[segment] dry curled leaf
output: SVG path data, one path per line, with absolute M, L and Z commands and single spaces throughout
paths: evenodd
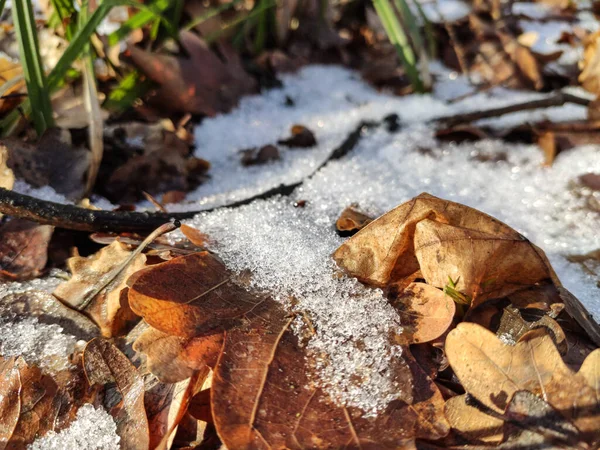
M 238 55 L 226 44 L 218 46 L 223 60 L 215 54 L 202 39 L 190 32 L 182 32 L 179 40 L 189 55 L 189 58 L 171 56 L 147 52 L 136 47 L 129 47 L 130 54 L 134 64 L 151 79 L 160 85 L 158 96 L 162 107 L 175 111 L 199 114 L 214 115 L 220 112 L 226 112 L 236 105 L 241 96 L 256 92 L 256 82 L 244 70 Z
M 128 306 L 126 279 L 145 266 L 146 257 L 142 254 L 133 255 L 126 245 L 118 241 L 114 242 L 90 257 L 74 257 L 69 259 L 67 264 L 73 276 L 68 281 L 58 286 L 54 293 L 56 297 L 71 307 L 85 313 L 99 326 L 104 336 L 109 337 L 122 334 L 128 327 L 138 319 Z M 132 256 L 134 260 L 128 261 Z
M 584 50 L 583 59 L 580 61 L 579 66 L 581 70 L 578 80 L 583 88 L 595 94 L 600 95 L 600 31 L 598 31 L 585 38 L 584 43 Z
M 355 205 L 351 205 L 343 210 L 336 222 L 336 229 L 339 235 L 344 236 L 351 236 L 373 221 L 373 218 L 358 210 Z
M 587 382 L 585 377 L 570 370 L 563 361 L 550 336 L 542 329 L 537 329 L 524 334 L 515 345 L 506 345 L 491 332 L 476 324 L 463 322 L 448 334 L 445 348 L 449 363 L 467 392 L 472 395 L 485 406 L 502 415 L 514 394 L 520 390 L 528 390 L 541 397 L 557 410 L 567 419 L 573 422 L 586 438 L 593 436 L 600 427 L 600 406 L 593 389 Z
M 105 388 L 105 399 L 110 399 L 112 403 L 108 406 L 117 426 L 117 434 L 121 437 L 120 445 L 123 450 L 147 450 L 149 446 L 149 430 L 148 421 L 144 405 L 144 382 L 142 377 L 126 356 L 107 340 L 100 338 L 95 338 L 86 345 L 83 355 L 83 362 L 86 376 L 90 385 L 96 384 Z
M 7 164 L 8 160 L 8 150 L 6 146 L 0 144 L 0 187 L 7 189 L 12 189 L 14 184 L 15 179 L 13 171 L 9 168 Z
M 445 287 L 450 279 L 457 280 L 456 289 L 471 298 L 473 307 L 490 298 L 501 297 L 550 277 L 543 253 L 520 234 L 494 218 L 469 207 L 425 194 L 421 194 L 380 217 L 368 225 L 338 248 L 334 254 L 335 261 L 351 275 L 369 284 L 377 286 L 385 286 L 419 270 L 428 284 L 440 288 Z
M 291 135 L 289 138 L 278 141 L 278 144 L 293 148 L 307 148 L 314 147 L 317 143 L 316 138 L 313 132 L 306 127 L 302 125 L 293 125 L 291 128 Z

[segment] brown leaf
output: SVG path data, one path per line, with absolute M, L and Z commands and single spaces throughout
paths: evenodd
M 440 290 L 424 283 L 411 283 L 402 293 L 399 297 L 391 302 L 398 312 L 400 316 L 403 329 L 402 337 L 406 337 L 409 344 L 427 342 L 436 339 L 446 331 L 452 322 L 457 307 L 453 299 Z
M 105 247 L 95 254 L 88 257 L 73 257 L 66 262 L 73 276 L 67 281 L 55 288 L 54 295 L 69 306 L 85 313 L 99 326 L 103 335 L 109 337 L 122 334 L 129 326 L 137 320 L 137 316 L 130 310 L 127 298 L 127 287 L 126 282 L 128 277 L 144 267 L 146 258 L 143 254 L 137 254 L 129 264 L 128 260 L 133 254 L 126 245 L 118 241 L 114 241 L 111 245 Z
M 105 387 L 108 393 L 120 397 L 120 401 L 114 403 L 110 411 L 117 425 L 117 432 L 121 439 L 120 444 L 123 450 L 147 450 L 149 446 L 149 430 L 148 421 L 144 405 L 144 382 L 142 377 L 124 354 L 108 341 L 101 338 L 95 338 L 87 344 L 83 354 L 83 360 L 86 376 L 90 385 L 97 384 Z
M 551 131 L 544 131 L 539 133 L 537 142 L 539 146 L 542 150 L 544 154 L 544 164 L 547 166 L 551 166 L 556 158 L 557 153 L 557 149 L 555 133 Z
M 4 450 L 12 436 L 17 424 L 21 411 L 21 403 L 20 399 L 21 387 L 21 381 L 18 369 L 15 364 L 15 359 L 2 359 L 0 361 L 0 377 L 2 381 L 0 384 L 0 450 Z
M 398 399 L 390 402 L 386 410 L 373 417 L 365 417 L 360 410 L 335 405 L 322 390 L 310 386 L 305 359 L 296 337 L 289 328 L 293 320 L 275 302 L 267 300 L 254 311 L 254 318 L 246 325 L 235 328 L 227 332 L 224 346 L 215 369 L 211 391 L 212 412 L 216 428 L 224 444 L 229 448 L 241 449 L 270 448 L 359 448 L 363 446 L 371 448 L 414 448 L 413 437 L 439 438 L 448 433 L 448 425 L 442 413 L 443 400 L 438 390 L 406 350 L 402 359 L 392 360 L 390 369 L 399 384 Z M 411 387 L 411 378 L 417 384 Z
M 97 392 L 88 389 L 80 365 L 72 370 L 63 371 L 51 376 L 44 374 L 38 367 L 28 366 L 22 358 L 17 358 L 16 362 L 22 387 L 20 395 L 21 411 L 17 425 L 14 430 L 8 448 L 23 448 L 34 441 L 37 437 L 42 436 L 50 431 L 58 431 L 68 426 L 75 418 L 78 408 L 85 403 L 93 403 Z
M 272 161 L 279 160 L 280 158 L 279 150 L 273 145 L 268 144 L 258 149 L 254 148 L 249 149 L 240 151 L 241 155 L 241 164 L 245 166 L 258 165 L 262 165 Z
M 50 186 L 71 200 L 79 200 L 85 189 L 85 175 L 90 167 L 91 155 L 87 149 L 79 147 L 73 147 L 69 131 L 55 128 L 47 130 L 36 144 L 25 142 L 16 138 L 7 139 L 2 142 L 8 150 L 9 157 L 8 164 L 18 178 L 22 178 L 30 184 L 36 187 Z
M 177 428 L 186 413 L 192 397 L 196 390 L 196 386 L 205 378 L 208 373 L 208 368 L 202 373 L 198 372 L 188 379 L 172 384 L 158 383 L 150 390 L 146 391 L 145 398 L 146 411 L 148 416 L 150 436 L 150 449 L 159 450 L 164 450 L 170 448 L 173 442 Z
M 343 210 L 336 222 L 336 229 L 341 236 L 351 236 L 373 221 L 373 218 L 358 210 L 355 205 L 351 205 Z
M 579 375 L 583 376 L 588 384 L 592 388 L 595 393 L 596 401 L 597 404 L 600 404 L 600 349 L 596 349 L 587 356 L 582 365 L 578 373 Z
M 7 165 L 9 155 L 7 147 L 3 145 L 0 145 L 0 187 L 7 189 L 12 189 L 14 184 L 15 178 L 12 170 Z
M 156 265 L 137 274 L 129 292 L 129 302 L 133 311 L 144 318 L 151 326 L 165 333 L 185 338 L 191 338 L 201 334 L 208 335 L 232 326 L 265 300 L 252 295 L 232 281 L 229 273 L 221 261 L 207 251 L 181 257 Z
M 573 372 L 565 365 L 549 335 L 542 329 L 533 330 L 523 335 L 514 346 L 505 345 L 491 332 L 476 324 L 463 322 L 448 334 L 446 341 L 446 353 L 451 366 L 467 392 L 472 395 L 484 405 L 501 415 L 515 393 L 520 390 L 528 390 L 542 397 L 565 417 L 573 422 L 581 432 L 588 436 L 600 428 L 600 407 L 591 388 L 583 376 Z
M 190 377 L 199 370 L 214 366 L 223 343 L 223 336 L 221 332 L 209 335 L 192 338 L 184 338 L 169 335 L 150 327 L 140 335 L 133 345 L 135 351 L 145 354 L 147 359 L 146 363 L 148 370 L 164 383 L 176 383 Z
M 595 94 L 600 95 L 600 48 L 598 44 L 600 43 L 600 31 L 597 31 L 584 39 L 584 50 L 583 59 L 580 61 L 579 66 L 581 70 L 578 80 L 585 89 Z
M 191 32 L 181 32 L 180 40 L 190 58 L 177 57 L 147 52 L 136 47 L 128 47 L 134 64 L 151 79 L 161 85 L 158 95 L 161 100 L 161 106 L 173 111 L 201 114 L 212 116 L 219 112 L 226 112 L 236 105 L 240 96 L 256 92 L 256 82 L 244 70 L 238 55 L 225 44 L 218 46 L 223 60 L 210 50 L 204 41 Z
M 0 227 L 0 279 L 15 280 L 24 280 L 38 277 L 46 265 L 48 257 L 48 245 L 53 233 L 54 227 L 47 225 L 42 225 L 23 219 L 14 218 Z
M 472 402 L 467 402 L 468 396 L 464 394 L 452 398 L 446 401 L 445 408 L 445 414 L 453 430 L 472 442 L 498 443 L 502 441 L 503 435 L 503 420 L 497 418 L 485 413 Z
M 380 217 L 368 225 L 338 248 L 333 256 L 340 266 L 350 274 L 367 283 L 377 286 L 385 286 L 420 269 L 426 283 L 439 288 L 445 287 L 450 279 L 457 280 L 456 289 L 471 298 L 473 307 L 490 298 L 502 297 L 550 277 L 545 258 L 542 252 L 521 235 L 503 223 L 483 213 L 460 204 L 446 201 L 424 193 Z
M 316 138 L 313 132 L 306 127 L 302 125 L 293 125 L 291 128 L 291 137 L 278 141 L 278 144 L 293 148 L 307 148 L 314 147 L 317 143 Z

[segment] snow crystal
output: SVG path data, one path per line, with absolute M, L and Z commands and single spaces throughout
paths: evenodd
M 11 282 L 0 283 L 0 299 L 8 295 L 21 293 L 31 291 L 42 291 L 52 293 L 58 285 L 68 279 L 68 276 L 66 272 L 58 269 L 52 269 L 48 275 L 44 277 L 22 282 L 15 281 Z
M 22 356 L 28 364 L 35 365 L 47 370 L 52 374 L 72 367 L 67 357 L 86 342 L 79 341 L 74 336 L 63 333 L 63 329 L 60 325 L 40 323 L 36 317 L 13 321 L 7 321 L 5 317 L 0 324 L 0 355 L 5 357 Z
M 28 446 L 28 450 L 62 450 L 67 449 L 90 450 L 118 450 L 120 438 L 116 432 L 116 425 L 113 419 L 104 409 L 100 408 L 96 409 L 90 404 L 86 404 L 79 409 L 75 420 L 69 427 L 57 433 L 51 431 Z
M 334 398 L 348 405 L 359 406 L 368 413 L 374 413 L 396 397 L 397 388 L 388 367 L 389 360 L 400 356 L 402 348 L 389 342 L 391 335 L 402 332 L 398 316 L 384 298 L 381 291 L 365 288 L 354 279 L 335 276 L 336 268 L 329 255 L 343 242 L 328 225 L 324 226 L 311 220 L 312 214 L 296 208 L 288 201 L 276 199 L 254 203 L 234 210 L 224 210 L 198 217 L 193 224 L 219 241 L 214 248 L 232 270 L 239 272 L 249 269 L 253 275 L 251 284 L 258 289 L 268 290 L 274 298 L 289 306 L 291 297 L 298 302 L 293 309 L 306 315 L 316 333 L 308 344 L 308 349 L 317 361 L 316 367 L 321 377 L 321 383 Z M 355 383 L 356 378 L 363 381 L 359 384 Z
M 506 222 L 545 250 L 566 287 L 580 298 L 596 318 L 600 318 L 600 305 L 596 280 L 565 259 L 565 255 L 586 253 L 600 247 L 600 236 L 596 232 L 599 213 L 586 206 L 590 197 L 600 203 L 600 192 L 583 192 L 577 180 L 581 174 L 600 171 L 598 146 L 584 146 L 561 153 L 552 167 L 542 167 L 543 155 L 537 146 L 490 140 L 460 144 L 441 144 L 434 139 L 434 127 L 427 122 L 437 117 L 506 105 L 538 98 L 542 94 L 498 88 L 473 94 L 451 104 L 444 100 L 463 96 L 468 90 L 466 79 L 433 64 L 432 70 L 444 84 L 431 95 L 415 95 L 399 98 L 374 91 L 350 71 L 334 67 L 313 66 L 283 78 L 283 88 L 245 99 L 232 113 L 205 120 L 195 131 L 199 155 L 213 163 L 212 178 L 189 196 L 193 203 L 171 206 L 176 210 L 197 209 L 239 200 L 282 184 L 297 181 L 312 173 L 331 150 L 340 144 L 361 120 L 378 119 L 397 112 L 404 127 L 393 135 L 382 128 L 366 133 L 355 150 L 341 160 L 333 161 L 306 182 L 291 196 L 258 201 L 244 207 L 201 214 L 189 222 L 216 240 L 212 247 L 234 272 L 251 271 L 254 288 L 268 291 L 289 308 L 306 314 L 317 334 L 306 345 L 311 354 L 319 357 L 315 366 L 317 380 L 337 401 L 374 413 L 387 405 L 397 389 L 388 370 L 390 358 L 397 358 L 400 351 L 386 337 L 401 331 L 401 322 L 378 290 L 371 290 L 350 279 L 339 276 L 330 255 L 342 241 L 334 232 L 334 222 L 345 207 L 356 202 L 371 215 L 379 215 L 424 191 L 480 209 Z M 282 149 L 282 161 L 263 166 L 241 167 L 237 150 L 272 143 L 288 135 L 290 125 L 301 123 L 315 132 L 319 145 L 313 149 L 295 150 Z M 585 117 L 585 107 L 568 106 L 511 114 L 484 122 L 491 126 L 504 126 L 543 119 L 566 120 Z M 305 208 L 294 208 L 294 201 L 306 200 Z M 295 107 L 285 106 L 286 96 L 294 100 Z M 298 321 L 295 330 L 304 325 Z

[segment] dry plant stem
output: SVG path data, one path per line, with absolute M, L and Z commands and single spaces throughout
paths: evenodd
M 74 298 L 74 304 L 80 305 L 76 308 L 79 310 L 85 310 L 89 304 L 98 294 L 109 286 L 132 262 L 151 242 L 160 236 L 181 227 L 179 221 L 165 223 L 149 234 L 146 238 L 131 254 L 131 255 L 117 267 L 100 278 L 95 284 L 94 289 L 85 292 L 84 297 L 75 302 Z

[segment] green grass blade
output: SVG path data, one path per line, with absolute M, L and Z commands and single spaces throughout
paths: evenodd
M 24 77 L 27 85 L 28 98 L 32 106 L 32 118 L 38 136 L 42 135 L 46 129 L 53 125 L 52 110 L 49 92 L 40 56 L 35 19 L 31 2 L 26 0 L 14 0 L 12 6 L 13 20 L 18 41 Z
M 112 90 L 103 104 L 103 108 L 113 112 L 122 112 L 128 108 L 139 98 L 145 95 L 152 86 L 152 82 L 146 79 L 143 79 L 140 73 L 136 71 L 129 74 L 122 79 L 117 87 Z
M 373 5 L 381 20 L 390 41 L 395 48 L 399 56 L 409 79 L 415 91 L 420 92 L 424 91 L 423 85 L 420 79 L 415 54 L 409 42 L 389 0 L 373 0 Z
M 77 16 L 77 11 L 74 6 L 73 2 L 69 0 L 52 0 L 52 4 L 55 12 L 61 24 L 64 28 L 65 35 L 66 39 L 70 41 L 72 37 L 75 30 L 75 25 L 76 21 L 73 19 Z M 52 17 L 50 22 L 51 24 Z
M 0 16 L 4 10 L 6 2 L 6 0 L 0 0 Z
M 188 31 L 207 20 L 218 15 L 222 12 L 234 7 L 237 4 L 242 0 L 234 0 L 231 2 L 222 4 L 216 7 L 212 8 L 205 13 L 197 17 L 194 17 L 192 20 L 182 27 L 182 30 Z
M 143 9 L 137 13 L 126 21 L 120 28 L 109 35 L 108 40 L 109 45 L 115 45 L 128 35 L 133 31 L 142 27 L 153 20 L 157 20 L 165 22 L 169 28 L 173 29 L 173 24 L 171 23 L 163 17 L 163 12 L 167 10 L 171 5 L 171 0 L 156 0 L 148 5 L 135 4 L 135 7 Z
M 407 0 L 394 0 L 394 4 L 400 15 L 401 23 L 408 32 L 408 36 L 416 49 L 417 53 L 424 52 L 425 48 L 417 20 L 407 3 Z

